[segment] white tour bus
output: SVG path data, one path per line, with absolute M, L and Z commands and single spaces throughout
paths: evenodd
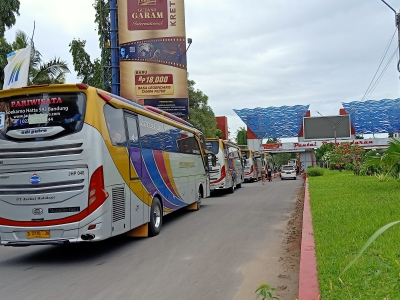
M 240 188 L 244 178 L 243 163 L 241 155 L 241 149 L 236 145 L 228 141 L 216 138 L 208 138 L 206 140 L 207 150 L 216 155 L 216 166 L 214 167 L 210 166 L 209 172 L 210 174 L 210 187 L 211 191 L 216 190 L 226 190 L 230 193 L 234 192 L 235 188 Z
M 0 91 L 0 240 L 2 245 L 15 246 L 50 244 L 62 244 L 101 240 L 124 233 L 134 236 L 154 236 L 160 232 L 164 215 L 182 208 L 198 211 L 202 199 L 210 195 L 208 168 L 210 155 L 215 166 L 215 156 L 207 152 L 203 135 L 188 123 L 174 116 L 164 116 L 151 109 L 84 84 L 65 84 L 61 85 L 44 85 Z
M 259 178 L 261 178 L 261 169 L 263 166 L 263 160 L 262 162 L 260 153 L 253 150 L 247 149 L 242 149 L 241 152 L 242 156 L 245 161 L 244 166 L 244 180 L 245 182 L 250 181 L 258 181 Z

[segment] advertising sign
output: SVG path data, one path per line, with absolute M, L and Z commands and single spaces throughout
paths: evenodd
M 187 65 L 186 58 L 186 40 L 185 33 L 184 0 L 118 0 L 118 15 L 120 58 L 120 86 L 121 96 L 128 99 L 164 110 L 182 118 L 186 118 L 188 114 Z
M 340 115 L 338 116 L 316 117 L 304 117 L 303 120 L 304 136 L 304 140 L 332 139 L 336 138 L 340 139 L 351 138 L 351 130 L 350 115 Z
M 175 99 L 145 99 L 144 101 L 144 105 L 147 105 L 152 106 L 172 114 L 178 117 L 183 118 L 187 117 L 188 116 L 188 112 L 187 99 L 179 99 L 173 98 Z

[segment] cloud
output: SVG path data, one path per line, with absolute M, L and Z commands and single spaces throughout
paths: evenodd
M 315 116 L 317 111 L 325 115 L 336 115 L 344 102 L 361 100 L 378 66 L 389 39 L 395 31 L 394 13 L 380 1 L 314 0 L 255 0 L 251 1 L 233 0 L 185 0 L 187 36 L 194 40 L 188 52 L 188 76 L 196 82 L 196 87 L 209 96 L 209 103 L 217 116 L 224 115 L 228 117 L 228 124 L 232 132 L 244 124 L 232 109 L 305 104 L 310 104 L 311 115 Z M 35 43 L 45 60 L 58 56 L 68 61 L 71 71 L 73 67 L 68 45 L 73 38 L 87 39 L 87 50 L 93 59 L 100 56 L 92 0 L 76 1 L 32 0 L 21 0 L 21 16 L 17 19 L 17 23 L 6 35 L 7 39 L 12 39 L 16 29 L 23 29 L 29 36 L 33 28 L 33 20 L 36 20 Z M 396 68 L 398 57 L 396 55 L 369 99 L 399 98 L 399 74 Z M 397 52 L 397 34 L 388 50 L 388 57 Z M 78 82 L 74 73 L 67 77 L 69 82 Z

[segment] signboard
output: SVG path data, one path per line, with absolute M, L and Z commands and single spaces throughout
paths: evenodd
M 184 5 L 184 0 L 118 0 L 118 17 L 120 52 L 120 89 L 122 97 L 138 102 L 144 100 L 145 104 L 162 109 L 159 100 L 165 99 L 164 106 L 170 110 L 165 110 L 182 118 L 188 117 L 188 97 L 185 26 Z
M 316 117 L 304 117 L 303 120 L 304 136 L 304 140 L 336 139 L 347 139 L 351 138 L 350 115 L 340 115 L 338 116 Z
M 267 149 L 277 149 L 282 147 L 282 143 L 269 143 L 267 144 L 261 144 L 263 145 L 259 148 L 262 150 Z
M 167 95 L 174 95 L 173 76 L 169 74 L 145 74 L 143 75 L 135 75 L 136 95 L 141 96 Z
M 149 106 L 155 107 L 169 113 L 181 118 L 186 118 L 188 115 L 188 103 L 187 99 L 145 99 L 144 101 L 144 105 Z
M 274 153 L 304 152 L 304 151 L 312 149 L 317 149 L 325 144 L 330 143 L 334 144 L 334 140 L 314 140 L 316 141 L 298 142 L 285 142 L 280 144 L 282 145 L 278 148 L 263 149 L 263 152 Z M 344 143 L 348 143 L 351 145 L 357 145 L 362 147 L 366 149 L 371 149 L 388 148 L 391 138 L 375 138 L 373 139 L 352 139 L 340 140 L 336 142 L 337 147 L 338 146 Z

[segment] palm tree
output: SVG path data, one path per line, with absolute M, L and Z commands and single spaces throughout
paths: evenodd
M 382 158 L 382 162 L 386 165 L 393 175 L 398 176 L 400 172 L 400 140 L 398 139 L 392 139 L 390 142 L 389 147 L 386 151 L 385 155 Z
M 67 63 L 59 58 L 55 57 L 47 62 L 43 62 L 41 53 L 36 48 L 24 31 L 17 30 L 15 36 L 15 40 L 10 44 L 0 40 L 0 69 L 3 69 L 7 62 L 5 58 L 9 52 L 24 48 L 31 46 L 31 56 L 29 73 L 28 80 L 28 85 L 37 84 L 50 84 L 65 83 L 66 73 L 70 73 Z

